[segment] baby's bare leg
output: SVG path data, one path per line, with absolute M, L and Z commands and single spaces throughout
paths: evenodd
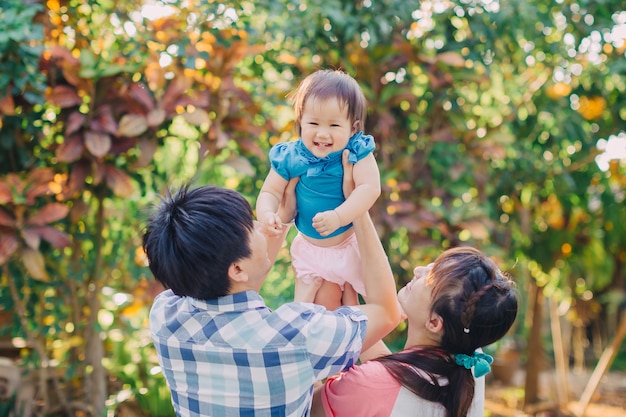
M 325 307 L 329 310 L 334 310 L 342 305 L 341 301 L 342 299 L 342 291 L 338 284 L 337 284 L 324 280 L 320 288 L 317 293 L 315 298 L 314 303 Z

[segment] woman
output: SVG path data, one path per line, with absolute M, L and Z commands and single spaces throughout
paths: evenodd
M 312 409 L 312 416 L 372 416 L 483 417 L 484 375 L 489 372 L 492 358 L 480 349 L 502 338 L 508 331 L 516 318 L 518 301 L 514 283 L 481 251 L 468 247 L 459 247 L 445 251 L 430 266 L 414 268 L 414 279 L 398 292 L 398 299 L 408 321 L 407 341 L 403 350 L 371 360 L 328 379 L 323 387 L 316 389 Z

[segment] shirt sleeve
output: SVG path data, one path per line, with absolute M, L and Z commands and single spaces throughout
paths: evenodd
M 271 166 L 281 177 L 288 181 L 293 177 L 293 166 L 295 158 L 295 148 L 291 142 L 282 142 L 273 146 L 270 151 L 269 155 Z
M 375 147 L 375 143 L 374 138 L 370 135 L 366 135 L 361 132 L 358 132 L 351 138 L 349 142 L 347 147 L 350 151 L 349 162 L 354 163 L 359 161 L 374 151 Z
M 342 307 L 330 312 L 319 305 L 319 310 L 310 318 L 306 336 L 307 347 L 316 380 L 321 380 L 348 368 L 357 362 L 366 333 L 367 317 L 360 309 L 353 307 Z
M 391 376 L 380 362 L 370 361 L 358 366 L 354 366 L 345 372 L 331 377 L 326 381 L 321 393 L 322 402 L 326 416 L 338 417 L 367 416 L 388 416 L 392 413 L 401 385 Z

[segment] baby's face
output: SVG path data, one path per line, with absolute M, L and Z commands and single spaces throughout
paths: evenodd
M 346 146 L 350 138 L 356 131 L 356 125 L 352 124 L 348 117 L 347 106 L 341 106 L 336 98 L 331 98 L 323 100 L 312 98 L 305 103 L 302 114 L 301 124 L 301 136 L 304 144 L 313 155 L 319 158 L 323 158 L 332 153 L 343 150 Z

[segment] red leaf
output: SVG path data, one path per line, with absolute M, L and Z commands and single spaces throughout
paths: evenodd
M 90 164 L 86 161 L 80 161 L 80 162 L 73 164 L 69 177 L 68 184 L 68 194 L 71 195 L 75 193 L 80 190 L 82 190 L 85 184 L 86 178 L 89 173 L 90 169 Z
M 86 115 L 83 114 L 77 111 L 75 111 L 70 114 L 66 123 L 65 130 L 65 134 L 66 136 L 76 132 L 81 128 L 86 119 Z
M 75 106 L 82 104 L 82 99 L 78 95 L 76 90 L 72 87 L 64 85 L 59 85 L 54 87 L 51 92 L 47 94 L 47 100 L 53 104 L 58 106 L 62 108 L 67 108 Z
M 50 226 L 44 227 L 36 227 L 29 230 L 31 230 L 43 239 L 50 243 L 54 247 L 58 249 L 64 248 L 70 245 L 71 241 L 68 235 L 64 232 L 55 228 Z
M 54 171 L 50 168 L 38 168 L 31 171 L 30 172 L 27 178 L 26 184 L 26 199 L 29 204 L 34 204 L 35 198 L 41 196 L 51 194 L 50 183 L 54 181 Z
M 15 220 L 11 215 L 7 214 L 4 210 L 0 209 L 0 226 L 16 227 L 15 226 Z
M 187 89 L 189 88 L 190 80 L 188 80 L 184 77 L 180 76 L 173 79 L 170 83 L 163 97 L 160 107 L 170 114 L 174 113 L 179 101 Z
M 18 246 L 18 242 L 17 238 L 15 234 L 2 234 L 0 237 L 0 265 L 4 265 L 15 251 L 17 250 Z
M 95 162 L 93 166 L 93 185 L 97 185 L 101 184 L 105 176 L 105 171 L 106 167 L 103 163 L 99 162 Z
M 8 183 L 2 180 L 0 180 L 0 204 L 6 204 L 12 201 L 13 199 L 11 188 Z
M 114 117 L 110 105 L 102 105 L 95 112 L 96 116 L 90 123 L 91 130 L 101 132 L 105 132 L 115 136 L 118 128 L 117 122 Z
M 105 170 L 106 174 L 106 180 L 107 184 L 114 194 L 120 197 L 127 197 L 131 195 L 134 190 L 132 180 L 130 176 L 114 167 L 110 166 L 106 166 Z
M 142 105 L 147 112 L 154 110 L 154 101 L 151 93 L 145 85 L 141 83 L 133 83 L 130 87 L 130 95 Z
M 87 131 L 85 134 L 85 145 L 89 152 L 93 155 L 97 157 L 102 157 L 106 155 L 109 151 L 111 147 L 111 138 L 109 134 L 100 132 L 92 131 Z
M 161 109 L 154 109 L 148 113 L 146 117 L 148 124 L 148 126 L 153 127 L 159 126 L 165 119 L 167 114 L 166 114 L 165 110 Z
M 40 244 L 41 238 L 37 232 L 32 228 L 30 228 L 23 230 L 23 233 L 22 233 L 24 240 L 29 247 L 35 250 L 38 250 Z
M 126 152 L 130 149 L 135 147 L 137 143 L 138 138 L 129 138 L 125 137 L 123 138 L 115 138 L 112 142 L 111 148 L 109 153 L 113 155 L 119 155 Z
M 136 162 L 132 165 L 131 169 L 135 169 L 147 166 L 152 160 L 157 148 L 157 145 L 155 141 L 146 139 L 142 139 L 138 145 L 139 150 L 140 154 Z
M 34 216 L 30 216 L 28 220 L 27 219 L 27 224 L 31 225 L 40 226 L 44 226 L 50 223 L 57 221 L 66 217 L 69 212 L 69 208 L 67 205 L 60 203 L 49 203 L 40 209 Z
M 14 173 L 8 173 L 5 178 L 5 182 L 11 199 L 7 201 L 12 202 L 14 193 L 17 195 L 23 195 L 24 189 L 24 185 L 22 181 L 18 175 Z
M 58 161 L 68 163 L 76 161 L 80 158 L 82 154 L 84 149 L 83 136 L 79 134 L 72 134 L 68 136 L 66 135 L 64 142 L 56 149 L 56 154 Z

